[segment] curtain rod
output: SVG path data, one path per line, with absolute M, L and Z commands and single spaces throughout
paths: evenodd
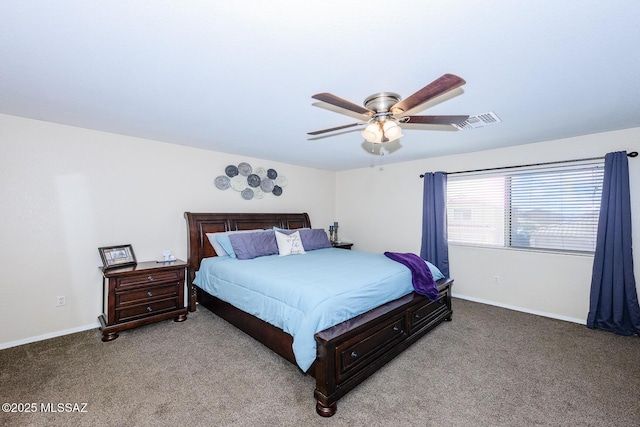
M 471 170 L 451 172 L 446 172 L 447 175 L 457 174 L 464 173 L 470 173 L 490 171 L 507 169 L 524 167 L 539 166 L 557 164 L 584 161 L 604 159 L 604 157 L 595 157 L 591 158 L 587 158 L 570 160 L 557 161 L 541 163 L 530 164 L 524 165 L 510 166 L 490 168 Z M 638 152 L 634 152 L 627 153 L 627 156 L 633 158 L 638 156 Z M 422 174 L 418 177 L 424 178 L 424 174 Z

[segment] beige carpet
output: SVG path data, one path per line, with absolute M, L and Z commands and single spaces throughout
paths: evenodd
M 441 325 L 338 402 L 338 413 L 327 420 L 315 415 L 313 394 L 314 380 L 249 337 L 201 307 L 183 323 L 168 321 L 121 333 L 117 341 L 102 343 L 98 329 L 0 351 L 0 392 L 2 403 L 36 403 L 37 413 L 0 413 L 0 425 L 7 426 L 316 426 L 640 426 L 640 338 L 619 336 L 578 325 L 461 300 L 453 299 L 453 321 Z M 57 403 L 86 404 L 85 413 L 42 412 L 43 408 L 59 409 Z

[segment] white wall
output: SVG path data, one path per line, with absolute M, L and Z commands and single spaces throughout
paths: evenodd
M 335 220 L 340 221 L 340 239 L 355 242 L 354 249 L 381 252 L 386 250 L 420 252 L 422 184 L 419 174 L 437 170 L 451 171 L 598 156 L 611 151 L 640 151 L 640 128 L 482 152 L 387 165 L 379 158 L 379 166 L 336 173 L 151 141 L 15 117 L 0 115 L 0 336 L 0 348 L 96 326 L 102 303 L 99 246 L 132 243 L 138 260 L 158 259 L 163 249 L 171 249 L 178 258 L 186 259 L 186 225 L 184 211 L 203 212 L 309 212 L 313 226 L 325 228 Z M 458 296 L 584 323 L 587 316 L 592 257 L 518 252 L 508 250 L 450 247 L 451 275 L 455 278 L 454 293 Z M 280 198 L 268 194 L 263 200 L 243 201 L 237 192 L 216 190 L 212 180 L 223 172 L 225 166 L 243 161 L 256 166 L 272 167 L 288 177 L 289 184 Z M 640 179 L 640 159 L 630 159 L 634 240 L 640 242 L 640 193 L 636 188 Z M 57 295 L 67 296 L 67 306 L 54 307 Z M 638 278 L 640 250 L 633 255 Z M 501 285 L 492 284 L 495 274 L 501 277 Z
M 101 264 L 97 247 L 131 243 L 138 261 L 158 259 L 164 249 L 170 249 L 178 258 L 186 260 L 187 252 L 185 211 L 200 212 L 308 212 L 313 226 L 325 228 L 335 220 L 335 173 L 220 153 L 4 115 L 0 116 L 0 266 L 0 348 L 96 326 L 102 303 L 102 280 L 97 267 Z M 260 200 L 245 201 L 233 190 L 220 191 L 212 184 L 215 177 L 224 173 L 225 165 L 246 161 L 255 166 L 272 167 L 289 180 L 280 198 L 269 194 Z M 67 306 L 55 307 L 57 295 L 66 295 Z
M 421 240 L 422 196 L 422 180 L 419 175 L 428 171 L 456 171 L 602 156 L 611 151 L 640 151 L 640 128 L 631 129 L 473 153 L 386 165 L 383 158 L 378 159 L 378 166 L 337 173 L 336 217 L 340 222 L 340 238 L 355 242 L 354 249 L 376 252 L 394 251 L 419 253 Z M 450 246 L 450 273 L 455 280 L 454 295 L 465 298 L 582 323 L 586 322 L 589 306 L 589 293 L 593 256 L 568 255 Z M 633 240 L 637 243 L 640 239 L 640 158 L 629 159 L 633 223 Z M 640 250 L 636 247 L 634 255 L 635 275 L 639 283 Z M 494 284 L 493 276 L 499 276 L 501 284 Z M 425 134 L 425 139 L 431 138 L 431 144 L 436 137 Z M 470 132 L 484 132 L 481 128 Z

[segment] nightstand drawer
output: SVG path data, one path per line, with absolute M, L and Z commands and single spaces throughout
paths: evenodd
M 147 285 L 155 283 L 181 281 L 184 274 L 184 269 L 173 270 L 163 271 L 155 271 L 142 274 L 129 275 L 117 278 L 116 288 L 119 288 L 133 286 Z
M 168 311 L 174 310 L 179 307 L 178 298 L 173 298 L 171 299 L 163 300 L 140 305 L 132 306 L 126 308 L 116 309 L 116 317 L 115 322 L 123 322 L 146 316 L 151 316 Z
M 180 282 L 177 282 L 173 284 L 156 286 L 148 286 L 144 288 L 116 293 L 116 308 L 120 308 L 123 306 L 150 301 L 161 298 L 174 297 L 178 297 Z

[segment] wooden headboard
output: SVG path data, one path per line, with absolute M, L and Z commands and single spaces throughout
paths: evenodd
M 190 300 L 194 300 L 192 305 L 195 309 L 195 291 L 192 286 L 193 280 L 203 258 L 217 256 L 206 235 L 208 233 L 242 230 L 261 229 L 271 229 L 275 226 L 284 229 L 311 228 L 309 217 L 307 213 L 197 213 L 185 212 L 188 228 L 188 267 L 187 282 L 190 295 Z

